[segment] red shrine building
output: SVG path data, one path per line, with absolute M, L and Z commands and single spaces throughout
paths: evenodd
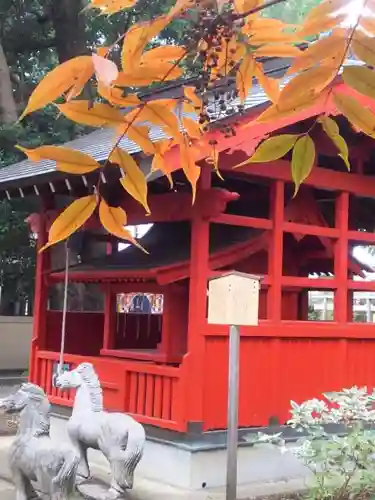
M 219 130 L 210 134 L 218 140 L 222 181 L 205 162 L 202 150 L 202 173 L 197 190 L 196 202 L 192 207 L 190 187 L 174 158 L 174 189 L 170 190 L 167 179 L 156 175 L 150 178 L 149 189 L 150 216 L 146 217 L 141 206 L 119 189 L 119 180 L 106 172 L 102 173 L 110 201 L 125 207 L 130 225 L 153 224 L 141 241 L 149 256 L 131 246 L 118 251 L 118 241 L 103 231 L 95 215 L 71 241 L 69 278 L 71 302 L 67 316 L 64 362 L 71 368 L 84 361 L 92 362 L 101 378 L 106 409 L 130 413 L 142 423 L 183 433 L 193 428 L 203 431 L 225 429 L 227 414 L 227 386 L 228 328 L 207 323 L 207 282 L 214 273 L 233 270 L 262 276 L 259 306 L 259 326 L 241 327 L 239 423 L 241 427 L 266 426 L 273 422 L 286 423 L 290 400 L 302 401 L 328 391 L 356 385 L 373 385 L 375 378 L 375 324 L 353 322 L 353 291 L 375 291 L 375 282 L 361 279 L 369 269 L 353 257 L 354 245 L 375 245 L 375 193 L 374 140 L 355 133 L 343 117 L 337 116 L 340 131 L 349 145 L 352 169 L 349 173 L 333 146 L 317 125 L 312 132 L 318 153 L 313 171 L 294 198 L 290 170 L 290 156 L 265 164 L 250 164 L 236 170 L 232 167 L 248 158 L 266 134 L 302 132 L 310 127 L 316 115 L 325 111 L 335 113 L 332 103 L 318 104 L 296 116 L 271 123 L 242 126 L 253 122 L 269 103 L 260 88 L 255 85 L 244 115 L 232 117 L 240 122 L 236 136 L 227 138 Z M 61 392 L 52 386 L 53 374 L 59 358 L 62 314 L 61 300 L 56 300 L 64 281 L 64 248 L 62 244 L 38 255 L 35 285 L 34 327 L 30 358 L 30 381 L 42 385 L 55 405 L 72 406 L 74 394 Z M 30 216 L 29 221 L 41 247 L 45 243 L 49 226 L 59 212 L 73 198 L 86 195 L 95 181 L 95 173 L 82 177 L 59 173 L 52 162 L 32 163 L 27 160 L 0 170 L 0 190 L 3 198 L 38 197 L 41 211 Z M 104 160 L 111 146 L 112 131 L 99 130 L 66 145 L 91 154 L 98 161 Z M 309 316 L 308 295 L 313 291 L 330 291 L 334 296 L 333 321 L 314 321 Z M 121 146 L 134 155 L 147 172 L 151 163 L 131 141 L 124 140 Z M 340 80 L 334 84 L 343 92 L 350 92 Z M 74 296 L 81 298 L 79 307 L 74 307 Z M 167 92 L 182 92 L 179 87 Z

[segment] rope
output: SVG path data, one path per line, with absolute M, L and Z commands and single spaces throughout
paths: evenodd
M 64 288 L 63 307 L 62 316 L 61 339 L 60 353 L 58 369 L 58 374 L 61 375 L 63 363 L 65 346 L 66 330 L 66 325 L 67 303 L 68 293 L 69 261 L 69 246 L 68 248 L 69 238 L 65 244 L 65 267 Z

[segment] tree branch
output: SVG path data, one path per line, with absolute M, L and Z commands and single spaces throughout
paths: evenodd
M 287 1 L 285 0 L 270 0 L 270 1 L 264 4 L 257 7 L 251 9 L 243 13 L 234 14 L 232 13 L 229 18 L 232 21 L 243 19 L 251 15 L 261 11 L 272 6 Z

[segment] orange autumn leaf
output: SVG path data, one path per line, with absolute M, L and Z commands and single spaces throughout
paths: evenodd
M 193 156 L 188 139 L 184 135 L 180 142 L 180 152 L 181 166 L 184 172 L 186 177 L 191 184 L 192 192 L 192 203 L 194 204 L 195 199 L 196 195 L 196 190 L 197 182 L 199 178 L 201 169 L 200 167 L 196 165 L 194 156 Z
M 155 148 L 158 154 L 164 155 L 170 148 L 175 145 L 175 141 L 173 139 L 169 138 L 170 139 L 165 139 L 158 141 L 154 143 Z
M 280 20 L 272 18 L 266 18 L 260 17 L 256 15 L 253 15 L 248 17 L 244 25 L 241 29 L 242 33 L 250 37 L 255 31 L 260 32 L 258 31 L 264 30 L 269 31 L 270 29 L 274 30 L 281 31 L 287 27 L 284 22 Z
M 118 86 L 128 87 L 147 86 L 155 82 L 165 82 L 179 78 L 182 74 L 182 69 L 172 63 L 157 64 L 153 64 L 136 66 L 126 71 L 120 72 L 117 79 L 113 83 Z
M 147 214 L 150 214 L 150 210 L 148 205 L 147 196 L 148 191 L 146 178 L 138 165 L 131 155 L 119 147 L 116 147 L 113 152 L 110 158 L 112 162 L 117 163 L 126 176 L 120 179 L 120 181 L 125 190 L 145 208 Z
M 201 99 L 197 96 L 196 91 L 197 90 L 193 87 L 184 87 L 184 95 L 190 102 L 191 100 L 192 105 L 197 108 L 201 108 L 202 102 L 201 104 Z
M 238 42 L 237 38 L 234 34 L 228 41 L 223 37 L 221 44 L 221 48 L 217 62 L 217 65 L 211 69 L 211 80 L 213 80 L 219 75 L 226 75 L 232 70 L 232 65 L 238 63 L 245 56 L 246 52 L 246 47 L 244 43 Z
M 307 49 L 300 53 L 300 57 L 297 58 L 287 71 L 287 74 L 292 74 L 302 70 L 304 70 L 320 62 L 334 57 L 338 57 L 340 62 L 344 56 L 347 46 L 347 41 L 345 35 L 345 30 L 339 29 L 341 30 L 334 30 L 330 36 L 319 40 L 311 44 Z
M 91 56 L 79 56 L 61 64 L 47 74 L 40 82 L 34 90 L 29 98 L 27 106 L 20 118 L 21 121 L 28 114 L 44 107 L 48 104 L 53 102 L 63 94 L 69 91 L 69 99 L 78 96 L 81 92 L 84 86 L 94 73 L 94 68 Z
M 133 123 L 125 121 L 124 123 L 117 128 L 117 134 L 120 136 L 125 135 L 131 140 L 140 146 L 144 153 L 150 155 L 155 153 L 155 147 L 149 136 L 149 127 L 141 125 L 136 125 Z
M 290 81 L 286 85 L 281 92 L 277 104 L 281 106 L 289 105 L 286 103 L 294 103 L 295 106 L 300 102 L 304 102 L 308 99 L 313 99 L 318 95 L 333 81 L 337 74 L 337 68 L 334 68 L 322 66 L 318 66 L 307 70 L 299 74 Z
M 266 76 L 260 63 L 256 63 L 255 68 L 255 75 L 266 94 L 272 102 L 278 101 L 280 94 L 280 88 L 278 83 L 276 79 Z
M 198 122 L 192 119 L 187 117 L 183 117 L 182 119 L 182 123 L 186 133 L 192 138 L 200 138 L 202 135 L 202 131 Z
M 273 45 L 264 45 L 254 50 L 253 54 L 257 57 L 297 57 L 301 54 L 301 50 L 297 47 L 292 45 L 282 44 L 275 44 Z
M 261 5 L 263 2 L 263 0 L 234 0 L 234 8 L 235 12 L 242 13 L 246 12 Z
M 131 27 L 124 37 L 121 56 L 122 67 L 125 73 L 133 67 L 137 65 L 146 46 L 153 38 L 159 34 L 161 30 L 165 28 L 169 22 L 168 16 L 160 16 L 154 20 L 137 23 Z
M 40 252 L 53 245 L 66 239 L 75 232 L 89 219 L 96 209 L 97 203 L 97 195 L 93 194 L 85 197 L 79 198 L 72 202 L 56 219 L 53 223 L 49 231 L 48 240 L 47 244 L 40 249 Z
M 240 65 L 237 72 L 236 77 L 236 85 L 240 99 L 242 104 L 248 95 L 250 90 L 252 86 L 253 79 L 255 72 L 255 65 L 256 65 L 254 57 L 249 53 L 243 60 Z
M 263 30 L 259 32 L 255 32 L 249 39 L 250 43 L 256 45 L 266 44 L 271 43 L 289 43 L 301 41 L 295 33 L 278 32 L 273 29 Z
M 168 63 L 174 62 L 182 59 L 187 53 L 187 48 L 175 45 L 165 45 L 159 47 L 153 48 L 142 54 L 140 64 L 147 65 L 151 63 L 163 64 Z
M 132 235 L 129 230 L 126 229 L 127 219 L 126 212 L 120 207 L 113 207 L 108 205 L 104 199 L 102 199 L 99 206 L 99 217 L 101 222 L 103 226 L 107 231 L 109 233 L 124 240 L 128 241 L 139 248 L 146 253 L 148 253 L 137 241 Z
M 101 10 L 103 14 L 108 14 L 108 15 L 116 13 L 124 9 L 131 8 L 136 4 L 138 0 L 91 0 L 91 1 L 86 8 L 97 8 Z
M 151 171 L 154 172 L 158 170 L 160 170 L 167 178 L 169 182 L 171 190 L 173 187 L 173 181 L 171 173 L 168 167 L 163 153 L 156 153 L 153 158 L 152 162 Z
M 313 18 L 304 22 L 303 26 L 296 33 L 301 37 L 307 37 L 321 33 L 329 30 L 340 25 L 346 18 L 348 14 L 344 13 L 342 14 L 337 14 L 332 16 Z
M 369 16 L 362 15 L 360 19 L 360 26 L 366 33 L 374 35 L 375 33 L 375 17 L 368 15 Z
M 206 158 L 206 162 L 211 165 L 212 165 L 213 169 L 218 177 L 223 181 L 224 181 L 224 179 L 219 169 L 219 152 L 217 148 L 218 147 L 213 146 L 209 156 Z
M 121 107 L 127 107 L 136 106 L 142 103 L 136 94 L 128 94 L 123 97 L 123 90 L 119 88 L 106 86 L 99 83 L 97 89 L 99 94 L 112 104 L 115 104 Z
M 125 118 L 127 122 L 148 122 L 154 125 L 162 127 L 168 133 L 174 137 L 178 137 L 180 133 L 179 125 L 177 117 L 169 108 L 168 103 L 175 106 L 177 101 L 171 100 L 162 100 L 149 101 L 140 109 L 136 109 L 127 114 Z
M 111 48 L 110 46 L 101 46 L 103 47 L 98 47 L 96 50 L 97 55 L 102 57 L 106 57 L 106 55 L 110 52 Z
M 295 114 L 307 109 L 311 108 L 327 96 L 327 90 L 321 93 L 322 94 L 315 96 L 312 100 L 309 96 L 304 100 L 300 100 L 297 102 L 293 102 L 293 100 L 289 100 L 281 105 L 278 103 L 270 106 L 254 120 L 249 122 L 245 124 L 243 128 L 247 128 L 255 125 L 259 123 L 268 123 L 272 121 L 280 120 L 284 118 L 293 116 Z
M 123 116 L 120 111 L 104 103 L 97 103 L 91 104 L 91 102 L 84 100 L 78 100 L 56 106 L 67 117 L 73 121 L 81 124 L 95 127 L 116 126 L 123 122 Z
M 188 114 L 196 114 L 197 110 L 200 110 L 200 105 L 199 107 L 195 107 L 192 103 L 185 101 L 183 101 L 182 104 L 182 112 Z
M 37 162 L 46 159 L 55 161 L 57 170 L 64 172 L 82 175 L 94 171 L 100 167 L 100 164 L 89 155 L 79 151 L 60 146 L 43 146 L 33 149 L 24 148 L 20 146 L 15 146 L 20 150 L 26 154 L 30 160 Z
M 314 20 L 323 20 L 343 8 L 347 6 L 347 0 L 323 0 L 315 7 L 310 10 L 305 19 L 305 24 L 311 22 Z

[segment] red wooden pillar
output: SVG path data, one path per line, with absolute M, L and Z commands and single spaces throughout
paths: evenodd
M 334 266 L 334 273 L 337 283 L 337 288 L 335 292 L 334 309 L 334 315 L 335 321 L 342 324 L 348 322 L 348 254 L 349 250 L 348 239 L 348 226 L 349 204 L 349 192 L 342 192 L 337 196 L 335 207 L 335 225 L 339 232 L 339 237 L 336 241 L 335 245 Z
M 185 412 L 185 418 L 188 423 L 195 424 L 203 424 L 203 402 L 205 341 L 203 332 L 206 319 L 207 289 L 207 284 L 209 269 L 209 221 L 196 214 L 191 222 L 190 278 L 189 295 L 188 327 L 187 348 L 188 354 L 186 358 L 188 379 L 186 383 Z M 197 190 L 210 189 L 211 181 L 211 169 L 203 167 Z
M 163 314 L 162 337 L 160 344 L 158 345 L 158 349 L 166 358 L 170 362 L 179 362 L 184 354 L 186 353 L 188 316 L 188 306 L 189 300 L 187 287 L 177 284 L 166 287 L 164 294 Z
M 39 251 L 48 240 L 47 228 L 45 211 L 42 209 L 40 214 L 37 235 L 37 252 L 36 266 L 35 289 L 33 315 L 33 334 L 31 343 L 31 347 L 29 367 L 29 378 L 31 382 L 38 383 L 38 365 L 37 352 L 44 349 L 46 345 L 46 338 L 47 334 L 46 327 L 46 323 L 48 300 L 48 288 L 46 280 L 46 272 L 50 265 L 50 250 L 39 253 Z
M 270 286 L 267 295 L 267 319 L 277 322 L 281 322 L 282 300 L 283 245 L 284 200 L 284 182 L 279 180 L 274 182 L 271 188 L 271 212 L 270 217 L 273 223 L 272 235 L 270 247 L 268 255 L 268 272 L 270 279 Z
M 113 291 L 109 285 L 105 289 L 104 315 L 104 324 L 103 345 L 103 349 L 114 349 L 115 340 L 116 310 L 116 295 Z

